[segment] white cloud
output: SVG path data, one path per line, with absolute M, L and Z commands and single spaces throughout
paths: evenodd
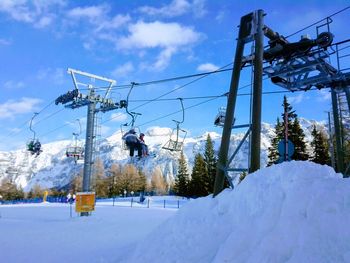
M 205 16 L 206 13 L 207 15 L 207 10 L 205 8 L 205 2 L 207 1 L 203 0 L 193 0 L 193 12 L 195 17 L 200 17 L 198 18 Z
M 110 6 L 106 4 L 102 4 L 100 5 L 81 7 L 77 7 L 70 10 L 65 14 L 67 18 L 66 23 L 69 25 L 76 25 L 76 22 L 80 20 L 84 23 L 81 25 L 87 26 L 90 33 L 87 37 L 91 38 L 91 33 L 94 33 L 94 37 L 99 39 L 108 40 L 114 42 L 115 39 L 113 30 L 119 29 L 128 24 L 129 21 L 131 21 L 131 17 L 127 14 L 118 14 L 111 18 L 108 13 L 110 12 Z M 84 42 L 90 42 L 89 40 Z
M 36 28 L 43 28 L 51 24 L 55 16 L 54 15 L 57 11 L 58 7 L 65 6 L 67 1 L 63 0 L 52 0 L 48 1 L 44 0 L 34 0 L 30 1 L 26 0 L 0 0 L 0 11 L 7 14 L 14 20 L 21 22 L 29 23 L 33 24 Z M 52 8 L 55 11 L 51 11 Z
M 8 129 L 10 132 L 16 134 L 22 131 L 20 128 L 12 128 Z
M 138 9 L 138 11 L 144 14 L 151 16 L 157 16 L 168 17 L 170 18 L 180 16 L 190 12 L 193 12 L 194 16 L 197 17 L 203 17 L 207 12 L 205 8 L 205 0 L 193 0 L 192 3 L 186 0 L 174 0 L 168 5 L 164 5 L 161 7 L 143 6 Z
M 94 42 L 88 41 L 87 42 L 83 42 L 83 45 L 84 49 L 88 50 L 92 50 L 93 46 L 94 46 Z
M 109 8 L 105 5 L 101 5 L 97 6 L 79 7 L 77 7 L 68 11 L 67 15 L 72 18 L 80 19 L 81 18 L 87 18 L 91 20 L 99 19 L 100 18 L 106 15 L 107 12 Z
M 171 58 L 180 48 L 187 47 L 197 42 L 202 38 L 202 34 L 195 31 L 192 28 L 183 26 L 177 23 L 165 23 L 158 21 L 148 23 L 141 21 L 129 26 L 129 35 L 120 39 L 117 45 L 121 49 L 133 49 L 137 48 L 141 49 L 154 48 L 160 48 L 162 49 L 153 66 L 156 69 L 161 69 L 167 66 Z
M 121 122 L 127 120 L 128 116 L 124 113 L 118 112 L 119 113 L 115 113 L 111 114 L 111 121 L 117 122 Z
M 37 28 L 44 28 L 50 25 L 53 21 L 53 17 L 47 16 L 43 16 L 45 17 L 41 17 L 38 22 L 33 25 Z
M 211 63 L 206 63 L 202 64 L 197 67 L 197 71 L 201 71 L 206 72 L 215 71 L 219 69 L 219 67 Z
M 225 17 L 225 11 L 222 10 L 220 11 L 219 12 L 215 18 L 219 23 L 223 21 Z
M 330 101 L 331 99 L 331 94 L 330 89 L 321 89 L 319 92 L 319 96 L 317 96 L 317 101 L 323 102 L 326 101 Z
M 132 63 L 130 62 L 126 62 L 126 63 L 114 69 L 111 73 L 112 76 L 116 78 L 120 78 L 123 77 L 134 70 L 134 67 Z
M 111 129 L 109 126 L 101 125 L 101 129 L 100 129 L 102 137 L 103 136 L 104 136 L 108 134 L 109 134 L 109 133 Z
M 169 63 L 172 56 L 176 51 L 176 48 L 169 47 L 165 49 L 161 51 L 161 52 L 158 56 L 155 63 L 154 63 L 152 67 L 157 70 L 160 70 L 165 68 Z
M 174 0 L 168 5 L 166 5 L 160 8 L 147 6 L 140 7 L 138 10 L 142 13 L 144 13 L 151 16 L 159 16 L 170 17 L 174 17 L 182 15 L 186 13 L 191 9 L 191 5 L 188 1 L 184 0 Z
M 21 81 L 17 82 L 13 81 L 10 80 L 10 81 L 5 82 L 3 85 L 4 88 L 7 89 L 19 89 L 24 87 L 24 83 Z
M 22 1 L 2 0 L 4 1 L 0 1 L 0 11 L 6 13 L 10 16 L 15 20 L 29 23 L 33 22 L 34 18 L 34 14 L 30 11 L 28 6 L 26 5 L 26 1 Z
M 288 100 L 290 104 L 298 104 L 307 99 L 309 98 L 303 94 L 305 93 L 299 93 L 299 95 L 292 97 L 288 97 Z
M 0 45 L 10 45 L 11 43 L 11 41 L 5 39 L 1 39 L 0 37 Z
M 58 85 L 64 83 L 64 82 L 66 79 L 66 73 L 64 69 L 62 68 L 57 68 L 53 69 L 51 68 L 48 68 L 44 69 L 40 69 L 37 74 L 37 78 L 40 80 L 47 79 L 45 80 L 50 81 Z
M 24 97 L 17 101 L 13 100 L 9 100 L 6 102 L 2 104 L 0 104 L 0 119 L 12 119 L 17 115 L 33 112 L 38 109 L 37 108 L 38 104 L 41 103 L 41 100 L 36 98 L 28 98 Z
M 102 22 L 101 20 L 96 29 L 97 33 L 98 32 L 105 29 L 115 29 L 120 28 L 125 25 L 129 22 L 131 21 L 131 17 L 128 15 L 122 15 L 118 14 L 111 19 L 109 20 L 105 18 L 104 19 Z
M 200 39 L 201 35 L 200 33 L 194 31 L 192 28 L 183 26 L 177 23 L 165 23 L 158 21 L 148 23 L 140 21 L 135 24 L 129 26 L 129 36 L 122 38 L 119 43 L 121 48 L 129 49 L 134 48 L 146 48 L 163 47 L 163 48 L 184 46 L 195 43 Z

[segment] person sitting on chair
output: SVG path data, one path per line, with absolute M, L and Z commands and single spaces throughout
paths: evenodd
M 37 154 L 35 155 L 38 156 L 41 152 L 41 144 L 37 139 L 36 142 L 34 144 L 33 152 Z
M 34 153 L 34 141 L 30 141 L 28 145 L 28 150 L 33 153 L 32 154 Z
M 148 151 L 148 147 L 145 143 L 144 138 L 145 134 L 144 133 L 140 133 L 140 135 L 139 139 L 141 143 L 142 150 L 142 154 L 143 156 L 147 156 L 149 155 Z
M 124 140 L 130 151 L 130 156 L 133 157 L 134 155 L 134 150 L 137 149 L 138 151 L 138 157 L 142 157 L 142 149 L 141 142 L 137 136 L 136 132 L 134 129 L 130 129 L 127 133 L 123 135 L 122 139 Z

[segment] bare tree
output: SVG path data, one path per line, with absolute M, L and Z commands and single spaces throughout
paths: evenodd
M 167 186 L 162 173 L 161 169 L 158 167 L 156 167 L 152 174 L 151 183 L 151 187 L 154 192 L 159 195 L 166 194 L 167 191 L 166 190 Z

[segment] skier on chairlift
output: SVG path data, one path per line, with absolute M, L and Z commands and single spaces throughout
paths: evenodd
M 130 152 L 130 156 L 133 157 L 134 155 L 134 150 L 137 149 L 138 153 L 138 157 L 141 158 L 142 156 L 142 148 L 141 141 L 138 137 L 136 132 L 135 129 L 130 129 L 127 133 L 123 135 L 122 139 L 125 140 L 125 143 L 128 147 Z
M 41 151 L 41 143 L 37 140 L 32 140 L 28 145 L 28 149 L 32 154 L 33 155 L 35 154 L 37 156 L 41 153 L 42 149 Z
M 148 148 L 148 147 L 145 142 L 144 139 L 145 134 L 144 133 L 140 133 L 140 135 L 139 139 L 141 143 L 142 151 L 142 156 L 144 156 L 144 157 L 149 155 Z

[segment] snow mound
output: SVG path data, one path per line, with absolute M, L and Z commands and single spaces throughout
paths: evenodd
M 350 220 L 350 180 L 341 178 L 341 174 L 336 174 L 332 168 L 308 162 L 292 161 L 262 169 L 249 176 L 233 190 L 225 190 L 215 198 L 210 197 L 200 198 L 190 202 L 177 213 L 154 231 L 144 240 L 138 243 L 134 252 L 125 262 L 155 262 L 189 262 L 301 262 L 350 262 L 350 229 L 346 226 Z

